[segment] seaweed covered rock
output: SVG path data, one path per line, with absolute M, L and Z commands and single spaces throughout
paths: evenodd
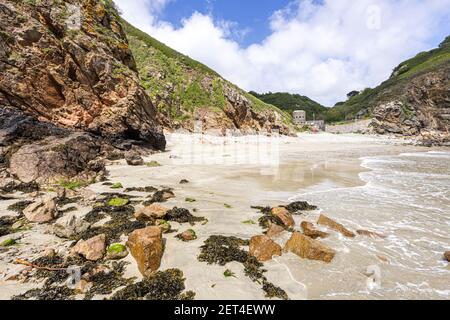
M 110 245 L 107 250 L 107 259 L 112 260 L 119 260 L 124 258 L 128 256 L 128 251 L 125 245 L 118 243 L 114 243 Z
M 312 223 L 305 221 L 304 220 L 301 224 L 301 228 L 303 229 L 303 233 L 307 236 L 313 239 L 321 238 L 325 238 L 329 236 L 329 234 L 316 229 Z
M 191 291 L 183 292 L 185 288 L 183 273 L 180 269 L 170 269 L 165 271 L 158 271 L 142 281 L 127 286 L 114 294 L 111 299 L 114 300 L 192 300 L 196 294 Z
M 335 255 L 335 251 L 322 244 L 316 240 L 310 238 L 298 232 L 294 232 L 289 240 L 286 244 L 284 248 L 284 252 L 292 252 L 302 258 L 313 260 L 318 260 L 323 261 L 328 263 L 331 262 Z
M 281 246 L 274 242 L 270 237 L 263 235 L 258 235 L 260 236 L 255 236 L 250 239 L 249 250 L 250 255 L 254 256 L 257 260 L 262 262 L 266 261 L 271 260 L 273 256 L 282 256 L 282 250 Z
M 151 226 L 146 228 L 133 231 L 129 236 L 126 244 L 135 260 L 142 275 L 147 276 L 151 275 L 154 272 L 160 267 L 161 259 L 163 255 L 163 249 L 162 230 L 158 227 Z
M 177 235 L 176 237 L 181 240 L 185 242 L 187 242 L 192 241 L 197 239 L 197 236 L 194 230 L 190 229 L 187 230 Z
M 325 226 L 344 235 L 346 237 L 350 237 L 352 238 L 356 236 L 355 234 L 344 227 L 344 226 L 329 218 L 324 215 L 320 215 L 320 216 L 317 222 L 320 225 Z
M 193 225 L 197 222 L 201 222 L 205 221 L 205 217 L 197 217 L 192 215 L 188 209 L 174 207 L 174 208 L 168 211 L 166 215 L 166 220 L 170 221 L 174 221 L 180 223 L 189 223 Z
M 295 222 L 292 216 L 288 210 L 286 208 L 282 207 L 271 208 L 271 214 L 276 217 L 280 219 L 285 227 L 293 227 L 295 224 Z
M 38 223 L 45 223 L 50 221 L 54 219 L 58 213 L 56 203 L 54 199 L 39 199 L 25 208 L 23 212 L 28 221 Z
M 310 205 L 308 202 L 304 201 L 299 201 L 291 203 L 285 207 L 291 214 L 297 214 L 301 211 L 310 211 L 318 209 L 316 208 L 318 207 L 314 205 Z
M 87 240 L 81 240 L 72 248 L 71 252 L 84 256 L 87 260 L 96 261 L 102 258 L 105 252 L 106 244 L 106 236 L 103 234 L 96 236 Z
M 166 215 L 166 214 L 170 209 L 167 208 L 162 206 L 157 203 L 153 203 L 153 204 L 144 207 L 140 209 L 135 212 L 134 217 L 139 220 L 147 220 L 160 219 L 164 219 Z

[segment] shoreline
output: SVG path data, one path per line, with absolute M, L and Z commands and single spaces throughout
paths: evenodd
M 245 277 L 242 265 L 232 262 L 225 267 L 198 262 L 199 248 L 210 235 L 235 236 L 246 240 L 263 232 L 256 222 L 261 214 L 249 207 L 285 205 L 301 190 L 319 190 L 330 185 L 329 190 L 340 192 L 345 189 L 365 186 L 359 175 L 370 170 L 362 167 L 359 155 L 392 155 L 404 152 L 425 151 L 430 148 L 399 145 L 390 141 L 358 136 L 333 136 L 325 135 L 302 135 L 298 138 L 283 139 L 278 146 L 279 163 L 276 169 L 270 166 L 263 168 L 256 162 L 245 165 L 239 164 L 239 156 L 231 153 L 233 145 L 220 145 L 220 154 L 214 145 L 206 144 L 203 152 L 212 151 L 216 158 L 206 157 L 211 163 L 207 166 L 203 163 L 186 164 L 180 163 L 180 156 L 183 152 L 179 145 L 169 145 L 169 151 L 144 157 L 146 161 L 156 161 L 162 166 L 151 168 L 143 166 L 133 167 L 127 166 L 124 161 L 116 161 L 107 167 L 109 173 L 108 180 L 112 183 L 121 183 L 125 188 L 151 186 L 173 188 L 176 197 L 167 201 L 163 206 L 187 208 L 196 215 L 208 218 L 208 224 L 194 226 L 198 238 L 191 242 L 182 242 L 175 238 L 176 233 L 164 235 L 166 246 L 160 269 L 180 268 L 184 273 L 186 289 L 196 291 L 196 299 L 264 299 L 264 293 L 259 286 Z M 303 261 L 291 253 L 264 264 L 268 279 L 285 290 L 291 299 L 327 298 L 319 294 L 322 286 L 307 284 L 314 289 L 306 293 L 296 269 L 291 267 L 300 263 L 314 275 L 323 268 L 319 262 Z M 44 251 L 39 249 L 45 242 L 45 247 L 54 247 L 61 251 L 66 250 L 69 243 L 45 232 L 45 227 L 40 225 L 35 229 L 25 232 L 16 256 L 29 258 L 38 256 Z M 1 293 L 0 300 L 27 290 L 30 284 L 17 284 L 0 280 Z M 124 277 L 141 277 L 133 257 L 129 255 L 123 260 L 129 262 Z M 94 195 L 112 191 L 110 187 L 98 182 L 86 188 L 88 193 Z M 297 228 L 302 220 L 313 221 L 326 210 L 321 209 L 295 218 Z M 13 264 L 2 258 L 0 273 L 11 275 L 15 269 L 25 269 Z M 222 275 L 227 268 L 235 272 L 236 278 L 227 278 Z M 89 211 L 89 207 L 80 206 L 77 214 L 80 218 Z M 172 222 L 172 229 L 183 231 L 188 227 Z M 286 241 L 289 235 L 285 234 L 279 239 L 280 244 Z M 189 184 L 179 185 L 181 179 L 189 179 Z M 138 192 L 130 192 L 140 198 L 145 195 Z M 333 246 L 334 238 L 323 242 Z M 347 249 L 337 247 L 338 255 Z M 244 224 L 243 221 L 253 221 L 257 224 Z M 224 155 L 231 155 L 226 157 L 226 162 L 221 162 Z M 365 276 L 356 276 L 363 282 Z M 186 202 L 191 197 L 195 202 Z M 230 159 L 238 162 L 230 164 Z M 302 200 L 308 197 L 301 195 Z

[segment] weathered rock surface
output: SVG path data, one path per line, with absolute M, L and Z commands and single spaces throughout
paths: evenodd
M 271 222 L 268 230 L 266 233 L 267 236 L 271 238 L 275 237 L 281 234 L 281 233 L 286 230 L 282 227 L 276 224 L 272 223 Z
M 143 159 L 140 155 L 132 153 L 128 153 L 125 155 L 125 159 L 128 165 L 133 166 L 140 166 L 144 164 L 144 160 Z
M 319 242 L 304 235 L 298 232 L 294 232 L 289 240 L 284 247 L 284 251 L 288 252 L 292 252 L 302 258 L 313 260 L 318 260 L 323 261 L 328 263 L 332 261 L 335 255 L 335 251 Z
M 139 270 L 143 276 L 148 276 L 160 268 L 161 259 L 163 255 L 163 245 L 161 228 L 157 227 L 147 227 L 147 228 L 136 230 L 131 233 L 126 244 L 130 251 L 130 252 L 137 262 Z
M 87 260 L 96 261 L 100 259 L 104 256 L 106 245 L 106 237 L 103 233 L 99 235 L 94 237 L 87 240 L 81 240 L 72 248 L 71 252 L 84 256 Z
M 39 199 L 25 208 L 23 212 L 28 221 L 38 223 L 44 223 L 49 222 L 55 218 L 58 213 L 56 203 L 54 199 Z
M 178 238 L 183 241 L 186 242 L 192 241 L 197 239 L 197 236 L 194 230 L 190 229 L 188 230 L 187 230 L 178 235 L 177 234 L 177 239 Z
M 53 232 L 56 236 L 69 239 L 78 234 L 84 232 L 90 228 L 90 224 L 82 219 L 78 218 L 75 213 L 69 213 L 60 218 L 56 222 L 53 226 Z
M 254 256 L 257 260 L 262 262 L 266 261 L 271 260 L 273 256 L 282 256 L 282 250 L 281 246 L 274 242 L 269 236 L 265 235 L 258 235 L 260 236 L 255 236 L 250 239 L 249 250 L 250 255 Z
M 157 123 L 157 112 L 146 93 L 140 85 L 133 56 L 128 47 L 128 43 L 117 14 L 110 1 L 80 0 L 55 2 L 48 0 L 43 0 L 32 4 L 25 1 L 9 1 L 0 3 L 0 27 L 1 31 L 0 64 L 0 106 L 19 109 L 41 121 L 46 121 L 62 127 L 84 130 L 111 139 L 120 138 L 145 141 L 158 149 L 164 149 L 165 141 L 162 130 Z M 79 24 L 71 25 L 66 15 L 71 13 L 80 15 Z
M 282 207 L 271 208 L 271 214 L 274 216 L 278 217 L 283 223 L 286 227 L 293 227 L 295 224 L 295 222 L 292 216 L 286 208 Z
M 352 238 L 356 236 L 355 234 L 344 227 L 344 226 L 329 218 L 324 215 L 321 215 L 318 220 L 317 223 L 320 225 L 325 226 L 329 228 L 342 234 L 347 237 L 352 237 Z
M 305 221 L 304 220 L 301 224 L 301 228 L 303 229 L 304 236 L 305 235 L 313 239 L 321 238 L 325 238 L 329 236 L 329 234 L 316 229 L 312 223 Z
M 167 213 L 170 209 L 163 206 L 157 203 L 154 203 L 150 205 L 137 210 L 134 215 L 135 218 L 139 220 L 164 219 Z

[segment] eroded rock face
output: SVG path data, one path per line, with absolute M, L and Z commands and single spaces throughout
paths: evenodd
M 58 213 L 56 203 L 53 199 L 40 199 L 35 202 L 31 204 L 23 210 L 23 212 L 28 221 L 38 223 L 46 223 L 51 221 L 55 218 Z
M 355 234 L 344 227 L 344 226 L 329 218 L 324 215 L 321 215 L 318 220 L 317 223 L 320 225 L 325 226 L 344 235 L 346 237 L 351 237 L 351 238 L 355 237 Z
M 273 256 L 282 256 L 282 250 L 281 246 L 276 243 L 269 237 L 265 235 L 258 235 L 260 236 L 255 236 L 250 239 L 249 250 L 250 255 L 254 256 L 257 260 L 262 262 L 266 261 L 271 260 Z
M 292 252 L 302 258 L 313 260 L 318 260 L 323 261 L 328 263 L 331 262 L 335 255 L 335 251 L 319 242 L 304 235 L 298 232 L 294 232 L 289 240 L 284 247 L 284 251 L 288 252 Z
M 87 260 L 96 261 L 100 259 L 104 256 L 106 245 L 106 237 L 103 233 L 99 235 L 94 237 L 87 240 L 81 240 L 72 248 L 71 252 L 84 256 Z
M 126 244 L 130 251 L 130 252 L 137 262 L 139 270 L 143 276 L 148 276 L 157 270 L 160 266 L 163 250 L 162 233 L 161 228 L 153 226 L 133 231 L 130 235 Z
M 139 83 L 135 63 L 117 15 L 110 1 L 76 0 L 70 2 L 43 0 L 34 4 L 24 1 L 4 1 L 0 3 L 0 85 L 0 106 L 17 108 L 34 117 L 39 122 L 45 121 L 63 127 L 87 131 L 103 137 L 138 140 L 144 141 L 158 149 L 165 149 L 165 138 L 157 122 L 157 111 Z M 80 12 L 80 24 L 71 28 L 65 15 L 74 8 Z
M 271 214 L 279 218 L 283 223 L 286 227 L 293 227 L 295 224 L 295 222 L 292 216 L 286 208 L 282 207 L 271 208 Z

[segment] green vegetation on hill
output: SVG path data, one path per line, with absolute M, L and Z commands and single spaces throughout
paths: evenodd
M 366 88 L 358 94 L 350 97 L 347 101 L 337 103 L 333 108 L 329 109 L 326 115 L 327 122 L 336 122 L 361 118 L 370 117 L 371 109 L 383 102 L 391 100 L 402 96 L 403 88 L 414 78 L 429 72 L 432 72 L 446 65 L 450 64 L 450 35 L 437 48 L 427 52 L 423 52 L 418 54 L 414 57 L 402 63 L 394 69 L 390 78 L 375 88 Z
M 193 118 L 194 112 L 201 107 L 216 112 L 222 112 L 226 106 L 227 100 L 225 93 L 225 88 L 232 88 L 251 101 L 252 109 L 256 111 L 273 110 L 280 114 L 284 123 L 290 123 L 290 116 L 280 110 L 257 99 L 225 80 L 213 70 L 201 63 L 189 57 L 174 50 L 123 20 L 121 21 L 129 41 L 130 48 L 135 58 L 141 80 L 141 84 L 145 89 L 159 110 L 170 119 L 182 122 Z
M 320 119 L 324 119 L 327 109 L 326 107 L 316 102 L 305 96 L 302 96 L 298 94 L 282 93 L 281 92 L 273 93 L 271 92 L 263 94 L 259 94 L 252 91 L 250 94 L 263 101 L 266 103 L 271 104 L 279 108 L 292 114 L 293 110 L 302 110 L 306 111 L 307 120 L 311 120 L 315 117 L 316 120 Z

